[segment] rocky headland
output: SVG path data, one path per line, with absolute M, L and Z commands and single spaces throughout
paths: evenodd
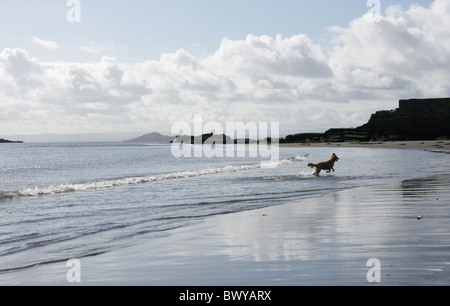
M 416 99 L 400 100 L 398 109 L 391 110 L 386 110 L 378 111 L 372 115 L 367 123 L 361 126 L 354 128 L 332 128 L 323 133 L 301 133 L 288 135 L 284 138 L 277 139 L 280 144 L 298 143 L 302 144 L 319 143 L 355 143 L 374 142 L 397 141 L 419 141 L 442 140 L 450 140 L 450 98 L 436 98 L 432 99 Z M 228 144 L 245 143 L 245 144 L 272 143 L 271 137 L 261 140 L 256 140 L 247 138 L 241 139 L 233 139 L 224 134 L 218 135 L 209 133 L 197 136 L 187 135 L 179 135 L 175 137 L 167 136 L 156 133 L 150 133 L 126 142 L 151 142 L 205 144 L 222 143 Z
M 197 136 L 181 135 L 176 137 L 171 143 L 179 143 L 202 144 L 258 144 L 263 142 L 266 143 L 271 143 L 272 138 L 268 137 L 263 140 L 256 140 L 248 138 L 242 138 L 232 139 L 231 137 L 224 134 L 219 135 L 215 135 L 212 133 L 208 133 Z
M 0 143 L 23 143 L 23 141 L 14 141 L 8 140 L 1 138 L 0 139 Z
M 301 133 L 287 136 L 284 138 L 280 139 L 280 143 L 305 143 L 336 142 L 356 142 L 379 141 L 396 141 L 419 140 L 446 140 L 450 139 L 450 98 L 438 98 L 434 99 L 412 99 L 399 101 L 399 108 L 392 110 L 387 110 L 379 111 L 372 115 L 369 121 L 365 124 L 356 128 L 335 128 L 327 130 L 325 133 Z

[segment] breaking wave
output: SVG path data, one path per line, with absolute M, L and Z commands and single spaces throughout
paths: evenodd
M 176 172 L 165 174 L 149 176 L 134 177 L 130 177 L 118 179 L 74 184 L 64 184 L 45 186 L 41 186 L 32 188 L 28 188 L 20 190 L 12 190 L 0 191 L 0 200 L 4 200 L 13 199 L 19 197 L 32 197 L 36 196 L 60 194 L 73 192 L 107 188 L 128 185 L 139 184 L 156 181 L 160 181 L 178 179 L 183 179 L 216 174 L 237 172 L 253 170 L 263 168 L 272 168 L 290 164 L 294 162 L 303 161 L 309 156 L 305 155 L 277 161 L 263 162 L 257 164 L 234 166 L 227 166 L 220 168 L 206 169 L 191 171 Z

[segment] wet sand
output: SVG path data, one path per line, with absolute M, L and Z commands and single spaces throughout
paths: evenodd
M 267 208 L 200 219 L 193 225 L 168 231 L 167 236 L 148 239 L 146 243 L 91 257 L 81 258 L 81 285 L 98 285 L 239 286 L 356 285 L 450 285 L 450 176 L 446 173 L 437 173 L 425 178 L 406 180 L 397 184 L 371 186 L 337 191 L 325 196 Z M 0 285 L 73 285 L 67 282 L 66 275 L 69 268 L 65 261 L 26 269 L 22 271 L 0 275 Z M 380 283 L 368 283 L 367 274 L 372 267 L 366 265 L 370 258 L 376 258 L 381 266 L 372 276 L 380 275 Z

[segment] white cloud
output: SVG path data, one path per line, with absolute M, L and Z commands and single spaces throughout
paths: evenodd
M 33 35 L 32 40 L 33 43 L 45 48 L 49 49 L 56 50 L 61 48 L 57 42 L 48 40 L 44 40 L 39 38 Z
M 274 38 L 265 35 L 261 36 L 248 35 L 246 40 L 239 41 L 235 41 L 225 38 L 222 42 L 220 48 L 215 54 L 211 56 L 210 61 L 216 61 L 222 68 L 228 69 L 233 69 L 237 72 L 242 72 L 248 75 L 260 78 L 265 75 L 304 77 L 308 78 L 325 77 L 331 76 L 331 71 L 327 65 L 326 58 L 318 45 L 314 45 L 310 39 L 304 34 L 293 36 L 289 38 L 283 38 L 280 34 Z
M 449 76 L 448 63 L 450 59 L 450 32 L 446 26 L 450 15 L 450 7 L 446 0 L 436 0 L 430 8 L 425 8 L 415 5 L 404 11 L 398 6 L 388 7 L 385 15 L 379 23 L 372 21 L 366 16 L 353 20 L 348 28 L 333 28 L 335 35 L 333 42 L 333 49 L 330 59 L 330 64 L 335 74 L 335 87 L 341 91 L 355 91 L 370 92 L 377 97 L 384 97 L 392 99 L 408 96 L 446 96 L 450 94 L 449 86 L 444 82 Z
M 0 71 L 2 71 L 1 76 L 3 88 L 10 95 L 18 95 L 19 97 L 25 94 L 30 90 L 41 84 L 38 76 L 42 71 L 40 64 L 37 59 L 30 57 L 27 51 L 17 48 L 13 49 L 7 48 L 0 54 Z
M 355 126 L 364 123 L 375 110 L 395 107 L 400 98 L 450 96 L 450 71 L 447 67 L 450 60 L 450 5 L 444 0 L 437 0 L 428 8 L 415 5 L 405 10 L 398 6 L 387 7 L 385 14 L 378 23 L 365 16 L 353 20 L 348 27 L 331 27 L 332 38 L 326 46 L 318 45 L 305 35 L 301 34 L 290 37 L 249 35 L 243 40 L 223 39 L 217 51 L 201 59 L 184 50 L 162 55 L 160 60 L 124 64 L 115 58 L 104 56 L 99 61 L 78 63 L 60 62 L 44 63 L 30 56 L 26 50 L 5 48 L 0 54 L 0 94 L 3 98 L 0 104 L 4 110 L 0 128 L 8 133 L 75 132 L 95 132 L 145 130 L 170 130 L 172 124 L 181 120 L 192 121 L 194 113 L 202 113 L 205 121 L 278 121 L 282 130 L 297 131 L 335 127 Z M 84 51 L 104 55 L 112 45 L 89 43 Z M 35 43 L 51 48 L 52 44 L 35 37 Z
M 91 42 L 82 45 L 77 48 L 77 51 L 87 54 L 92 55 L 99 55 L 106 54 L 117 51 L 127 51 L 127 47 L 121 44 L 111 41 L 107 42 Z

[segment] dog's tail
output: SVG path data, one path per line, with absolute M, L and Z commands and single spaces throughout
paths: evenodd
M 307 166 L 311 168 L 315 168 L 316 166 L 316 165 L 312 163 L 308 163 Z

